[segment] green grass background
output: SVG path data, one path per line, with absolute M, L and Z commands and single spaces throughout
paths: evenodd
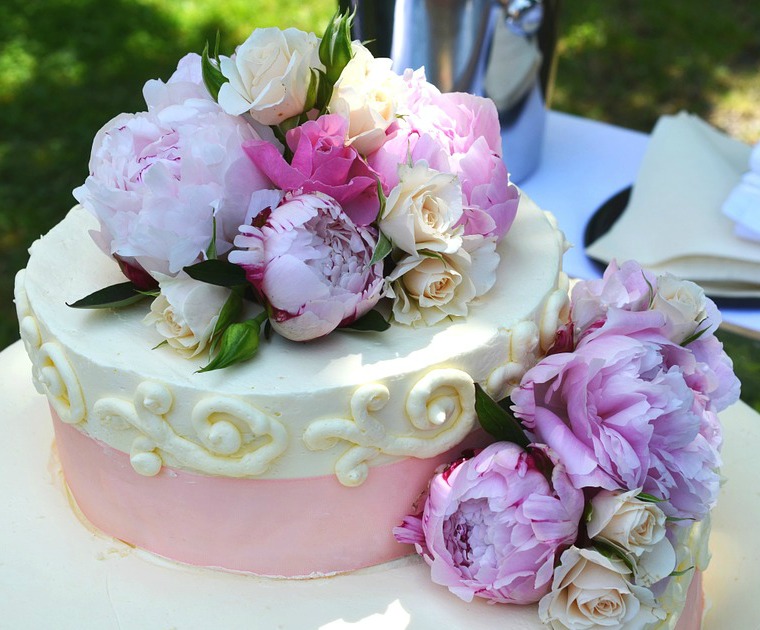
M 0 349 L 19 338 L 12 301 L 13 276 L 26 262 L 30 243 L 57 223 L 74 203 L 70 190 L 84 182 L 92 137 L 103 124 L 118 113 L 143 110 L 141 87 L 148 78 L 168 78 L 183 53 L 200 50 L 220 32 L 223 52 L 228 53 L 257 26 L 293 26 L 320 33 L 336 6 L 335 0 L 217 0 L 4 0 L 0 7 Z M 748 142 L 760 141 L 760 5 L 745 0 L 670 2 L 658 0 L 565 0 L 561 7 L 559 60 L 552 104 L 553 108 L 649 132 L 660 115 L 684 109 L 697 113 L 715 125 Z M 725 333 L 724 338 L 744 380 L 746 397 L 760 410 L 760 399 L 752 392 L 760 389 L 760 342 L 749 342 Z

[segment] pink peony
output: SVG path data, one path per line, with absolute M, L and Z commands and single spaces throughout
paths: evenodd
M 702 519 L 714 504 L 719 486 L 719 462 L 720 429 L 711 397 L 719 393 L 721 406 L 727 403 L 739 391 L 731 385 L 736 380 L 730 369 L 718 371 L 701 361 L 717 348 L 707 348 L 697 353 L 673 343 L 655 331 L 646 330 L 631 336 L 603 334 L 585 338 L 572 353 L 561 353 L 548 356 L 526 373 L 519 388 L 512 393 L 513 409 L 537 441 L 547 444 L 558 454 L 576 488 L 595 487 L 610 490 L 639 488 L 664 500 L 660 505 L 667 516 Z
M 463 193 L 464 215 L 462 221 L 466 235 L 476 234 L 501 238 L 507 233 L 515 217 L 519 200 L 519 192 L 509 181 L 507 170 L 501 158 L 501 139 L 495 106 L 487 99 L 461 93 L 440 93 L 437 89 L 420 84 L 421 77 L 404 75 L 411 91 L 406 101 L 399 106 L 401 117 L 388 131 L 388 139 L 384 145 L 368 158 L 369 163 L 380 175 L 386 190 L 393 188 L 398 182 L 397 165 L 401 163 L 424 161 L 432 168 L 444 172 L 452 172 L 459 177 Z
M 284 191 L 321 192 L 334 198 L 356 225 L 367 226 L 376 219 L 380 208 L 377 192 L 377 174 L 370 168 L 353 147 L 345 146 L 348 122 L 340 115 L 324 115 L 316 120 L 307 122 L 289 131 L 286 139 L 294 158 L 289 165 L 273 144 L 260 140 L 247 142 L 244 148 L 251 161 L 272 180 L 276 187 Z
M 256 139 L 257 135 L 241 118 L 227 115 L 194 82 L 196 71 L 187 66 L 197 62 L 185 57 L 173 80 L 166 84 L 159 81 L 148 82 L 144 91 L 150 111 L 136 114 L 121 114 L 105 125 L 95 137 L 90 162 L 90 174 L 83 185 L 74 191 L 74 197 L 98 219 L 101 230 L 92 236 L 105 252 L 117 259 L 130 277 L 147 278 L 146 272 L 174 275 L 186 266 L 203 259 L 211 241 L 215 217 L 217 250 L 222 254 L 230 249 L 238 226 L 243 222 L 253 191 L 272 185 L 248 159 L 242 148 L 243 142 Z
M 235 245 L 244 251 L 232 251 L 229 260 L 244 267 L 248 279 L 266 302 L 273 328 L 287 339 L 305 341 L 326 335 L 338 326 L 349 324 L 371 310 L 380 298 L 383 285 L 382 262 L 369 266 L 375 245 L 374 236 L 369 229 L 354 225 L 335 200 L 319 192 L 283 196 L 279 191 L 265 190 L 255 194 L 244 225 L 240 225 L 240 234 L 235 240 Z
M 467 602 L 476 596 L 496 602 L 523 604 L 533 603 L 549 592 L 556 559 L 563 548 L 575 542 L 584 502 L 582 492 L 573 488 L 561 466 L 554 466 L 550 483 L 543 473 L 546 455 L 540 452 L 529 453 L 512 443 L 496 443 L 479 452 L 475 457 L 455 463 L 431 481 L 429 494 L 422 515 L 407 517 L 401 526 L 394 529 L 394 534 L 400 542 L 413 543 L 431 568 L 432 579 Z
M 573 289 L 571 303 L 571 318 L 576 343 L 589 335 L 606 334 L 630 334 L 645 330 L 656 330 L 673 342 L 681 344 L 700 331 L 704 334 L 713 333 L 720 323 L 720 315 L 714 303 L 706 297 L 703 290 L 692 282 L 681 280 L 669 274 L 658 276 L 644 269 L 636 261 L 627 261 L 620 267 L 614 260 L 607 268 L 602 279 L 580 282 Z

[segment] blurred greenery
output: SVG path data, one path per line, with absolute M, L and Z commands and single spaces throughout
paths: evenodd
M 109 0 L 3 0 L 0 9 L 0 348 L 19 337 L 12 304 L 13 276 L 25 264 L 30 243 L 57 223 L 74 202 L 70 191 L 84 181 L 92 138 L 103 124 L 118 113 L 143 109 L 141 87 L 148 78 L 168 78 L 180 57 L 189 51 L 199 51 L 220 32 L 223 53 L 228 53 L 256 27 L 277 26 L 322 31 L 337 3 L 333 0 L 278 0 L 220 0 L 212 3 L 199 0 Z M 747 142 L 760 141 L 760 9 L 752 2 L 729 0 L 718 4 L 702 0 L 679 3 L 656 0 L 567 0 L 562 4 L 557 78 L 553 98 L 553 108 L 649 132 L 659 116 L 686 108 Z M 732 345 L 729 351 L 750 367 L 746 382 L 760 385 L 759 348 Z M 760 396 L 755 385 L 747 396 Z M 760 410 L 760 398 L 752 400 Z

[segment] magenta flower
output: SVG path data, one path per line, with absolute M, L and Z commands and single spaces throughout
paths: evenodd
M 244 148 L 251 161 L 268 176 L 279 189 L 289 192 L 300 190 L 305 193 L 321 192 L 334 198 L 356 225 L 365 226 L 376 220 L 379 209 L 379 202 L 377 192 L 377 174 L 370 168 L 353 147 L 344 146 L 349 122 L 339 115 L 324 115 L 316 120 L 307 122 L 289 131 L 286 137 L 289 148 L 294 154 L 290 165 L 273 144 L 262 140 L 252 141 L 245 144 Z
M 380 298 L 383 285 L 382 263 L 370 264 L 376 241 L 370 229 L 356 226 L 335 200 L 319 192 L 283 196 L 279 191 L 265 190 L 254 194 L 246 225 L 241 226 L 234 245 L 241 250 L 230 252 L 229 260 L 243 267 L 248 279 L 266 303 L 273 328 L 287 339 L 305 341 L 326 335 L 338 326 L 349 324 L 371 310 Z
M 399 542 L 412 543 L 430 566 L 432 579 L 466 601 L 471 601 L 475 595 L 496 602 L 526 604 L 538 601 L 550 588 L 556 559 L 565 547 L 575 542 L 583 507 L 583 493 L 573 488 L 561 465 L 554 466 L 550 482 L 543 473 L 538 458 L 546 459 L 546 453 L 536 452 L 530 453 L 511 443 L 497 443 L 491 445 L 472 458 L 458 462 L 433 478 L 423 514 L 408 517 L 393 532 Z
M 632 489 L 639 488 L 664 500 L 660 505 L 667 516 L 702 519 L 715 503 L 719 486 L 718 468 L 719 464 L 720 429 L 711 397 L 718 393 L 721 405 L 727 404 L 739 391 L 733 384 L 736 380 L 729 368 L 717 371 L 701 360 L 718 349 L 706 347 L 696 354 L 656 333 L 639 331 L 634 337 L 612 334 L 602 334 L 584 339 L 573 352 L 549 355 L 526 373 L 519 388 L 512 393 L 513 409 L 537 442 L 545 443 L 557 453 L 576 488 Z M 725 362 L 716 361 L 717 365 L 726 368 Z

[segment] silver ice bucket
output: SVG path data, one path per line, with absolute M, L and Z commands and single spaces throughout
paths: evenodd
M 391 57 L 396 71 L 424 66 L 427 78 L 443 91 L 464 91 L 488 97 L 495 101 L 501 122 L 504 156 L 513 181 L 518 183 L 526 179 L 539 165 L 546 115 L 554 71 L 558 0 L 340 0 L 343 8 L 356 8 L 353 37 L 366 41 L 375 56 Z

